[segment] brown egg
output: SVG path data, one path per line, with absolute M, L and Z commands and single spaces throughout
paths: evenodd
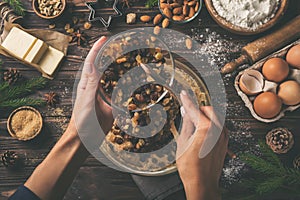
M 275 94 L 271 92 L 264 92 L 257 96 L 255 100 L 254 101 L 254 109 L 255 111 L 260 117 L 268 119 L 276 117 L 280 112 L 281 111 L 282 103 L 281 99 Z
M 300 84 L 297 82 L 293 80 L 292 80 L 282 83 L 279 87 L 278 96 L 282 99 L 283 103 L 287 105 L 296 105 L 300 103 Z
M 288 52 L 286 56 L 286 61 L 287 59 L 288 64 L 299 69 L 300 69 L 300 44 L 293 46 Z
M 264 63 L 262 70 L 264 77 L 270 81 L 276 82 L 280 82 L 282 81 L 288 76 L 289 72 L 289 68 L 288 63 L 284 60 L 280 58 L 271 58 Z

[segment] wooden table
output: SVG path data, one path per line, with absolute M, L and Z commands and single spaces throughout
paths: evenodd
M 93 42 L 102 35 L 109 36 L 116 33 L 136 27 L 147 26 L 151 26 L 151 24 L 143 24 L 139 22 L 134 25 L 129 25 L 125 23 L 125 16 L 113 20 L 113 26 L 109 31 L 102 27 L 100 23 L 94 23 L 92 29 L 84 32 L 90 36 L 89 47 L 79 47 L 75 44 L 70 45 L 67 57 L 60 68 L 58 73 L 54 80 L 52 80 L 46 89 L 40 91 L 35 95 L 40 97 L 45 93 L 52 90 L 60 95 L 60 103 L 55 109 L 46 107 L 42 107 L 38 108 L 41 112 L 44 118 L 45 126 L 42 133 L 38 138 L 28 142 L 21 142 L 14 139 L 9 135 L 6 129 L 6 120 L 10 111 L 0 113 L 0 154 L 7 150 L 13 150 L 26 158 L 24 168 L 18 171 L 7 170 L 1 163 L 0 168 L 0 199 L 4 199 L 15 189 L 25 181 L 35 168 L 45 157 L 49 151 L 60 137 L 68 124 L 72 110 L 71 102 L 73 86 L 76 74 L 82 62 L 86 56 Z M 134 200 L 139 200 L 144 198 L 129 174 L 124 173 L 113 170 L 98 162 L 98 161 L 90 156 L 80 170 L 77 177 L 66 195 L 65 199 L 110 199 L 119 200 L 123 199 Z M 300 109 L 291 113 L 276 123 L 268 124 L 261 123 L 253 118 L 245 107 L 238 114 L 234 113 L 228 113 L 227 122 L 233 120 L 248 123 L 251 132 L 257 137 L 264 137 L 267 131 L 275 127 L 287 127 L 296 135 L 296 145 L 299 150 L 300 134 L 300 128 L 299 124 L 300 116 Z M 191 29 L 197 29 L 202 33 L 207 28 L 222 36 L 225 35 L 238 45 L 243 45 L 260 36 L 250 37 L 233 35 L 219 27 L 210 17 L 205 8 L 203 10 L 196 20 L 184 26 L 176 25 L 173 24 L 170 28 L 191 35 Z M 27 11 L 22 25 L 27 28 L 47 29 L 50 22 L 39 18 L 33 11 L 31 5 L 31 1 L 23 1 Z M 24 66 L 13 60 L 1 56 L 3 63 L 2 71 L 11 67 L 19 69 L 24 76 L 29 77 L 37 77 L 41 75 L 34 69 Z M 233 86 L 233 81 L 234 77 L 229 77 L 229 84 L 226 85 L 226 91 L 228 98 L 228 107 L 243 106 L 243 102 L 237 94 Z M 268 32 L 274 30 L 284 23 L 300 13 L 300 3 L 296 0 L 292 0 L 286 15 L 281 23 Z M 157 8 L 149 9 L 145 8 L 143 2 L 136 2 L 132 8 L 123 10 L 126 13 L 132 11 L 140 15 L 145 14 L 154 15 L 159 12 Z M 83 16 L 86 20 L 89 12 L 86 7 L 79 5 L 73 7 L 73 15 Z M 56 31 L 64 32 L 64 23 L 62 19 L 56 23 Z M 185 199 L 182 191 L 175 195 L 167 199 Z M 109 8 L 98 10 L 106 15 L 113 11 Z M 237 56 L 237 52 L 227 52 L 229 59 Z M 200 24 L 198 19 L 201 19 Z

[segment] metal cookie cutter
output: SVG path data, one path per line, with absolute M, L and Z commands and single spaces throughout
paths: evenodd
M 118 17 L 122 16 L 122 12 L 117 8 L 117 3 L 118 5 L 119 0 L 114 0 L 113 7 L 113 11 L 114 10 L 116 14 L 114 15 L 110 15 L 107 21 L 102 17 L 101 16 L 97 17 L 95 17 L 96 10 L 91 6 L 97 3 L 99 1 L 95 2 L 85 2 L 85 4 L 89 9 L 90 11 L 88 19 L 89 22 L 98 21 L 99 21 L 103 24 L 105 28 L 108 28 L 110 26 L 112 18 L 114 17 Z M 112 2 L 113 0 L 107 0 L 108 2 Z

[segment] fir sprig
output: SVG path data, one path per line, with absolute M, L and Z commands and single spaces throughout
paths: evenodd
M 269 147 L 263 142 L 259 140 L 259 145 L 262 153 L 261 157 L 246 153 L 240 156 L 243 161 L 252 168 L 253 172 L 251 175 L 251 179 L 241 180 L 242 184 L 251 191 L 255 191 L 255 195 L 251 194 L 252 199 L 257 199 L 258 196 L 262 196 L 270 194 L 275 191 L 290 191 L 286 194 L 295 197 L 300 197 L 300 191 L 297 189 L 300 188 L 300 171 L 295 169 L 284 166 L 277 155 L 273 153 Z
M 15 108 L 26 105 L 27 106 L 40 106 L 45 104 L 45 101 L 41 99 L 25 98 L 20 98 L 22 99 L 18 99 L 8 100 L 0 103 L 0 107 L 5 109 L 6 108 Z
M 25 9 L 22 2 L 19 0 L 2 0 L 5 2 L 9 4 L 11 8 L 15 11 L 16 14 L 23 16 L 25 15 Z
M 44 78 L 40 77 L 38 78 L 34 78 L 29 80 L 24 83 L 11 87 L 6 87 L 7 88 L 1 91 L 0 102 L 3 102 L 7 100 L 12 99 L 23 97 L 29 94 L 38 89 L 44 88 L 45 84 L 46 86 L 47 80 Z M 1 84 L 0 88 L 5 86 L 5 82 L 4 84 Z M 0 107 L 1 105 L 3 103 L 0 103 Z
M 158 5 L 158 0 L 147 0 L 146 5 L 145 3 L 145 7 L 150 8 L 154 7 Z

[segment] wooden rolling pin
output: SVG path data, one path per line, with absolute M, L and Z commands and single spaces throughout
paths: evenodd
M 225 74 L 232 72 L 239 66 L 247 63 L 252 64 L 270 54 L 274 52 L 287 45 L 298 38 L 300 38 L 300 15 L 291 21 L 281 28 L 274 32 L 261 38 L 254 41 L 248 44 L 242 48 L 241 55 L 240 57 L 231 62 L 226 64 L 220 71 Z

